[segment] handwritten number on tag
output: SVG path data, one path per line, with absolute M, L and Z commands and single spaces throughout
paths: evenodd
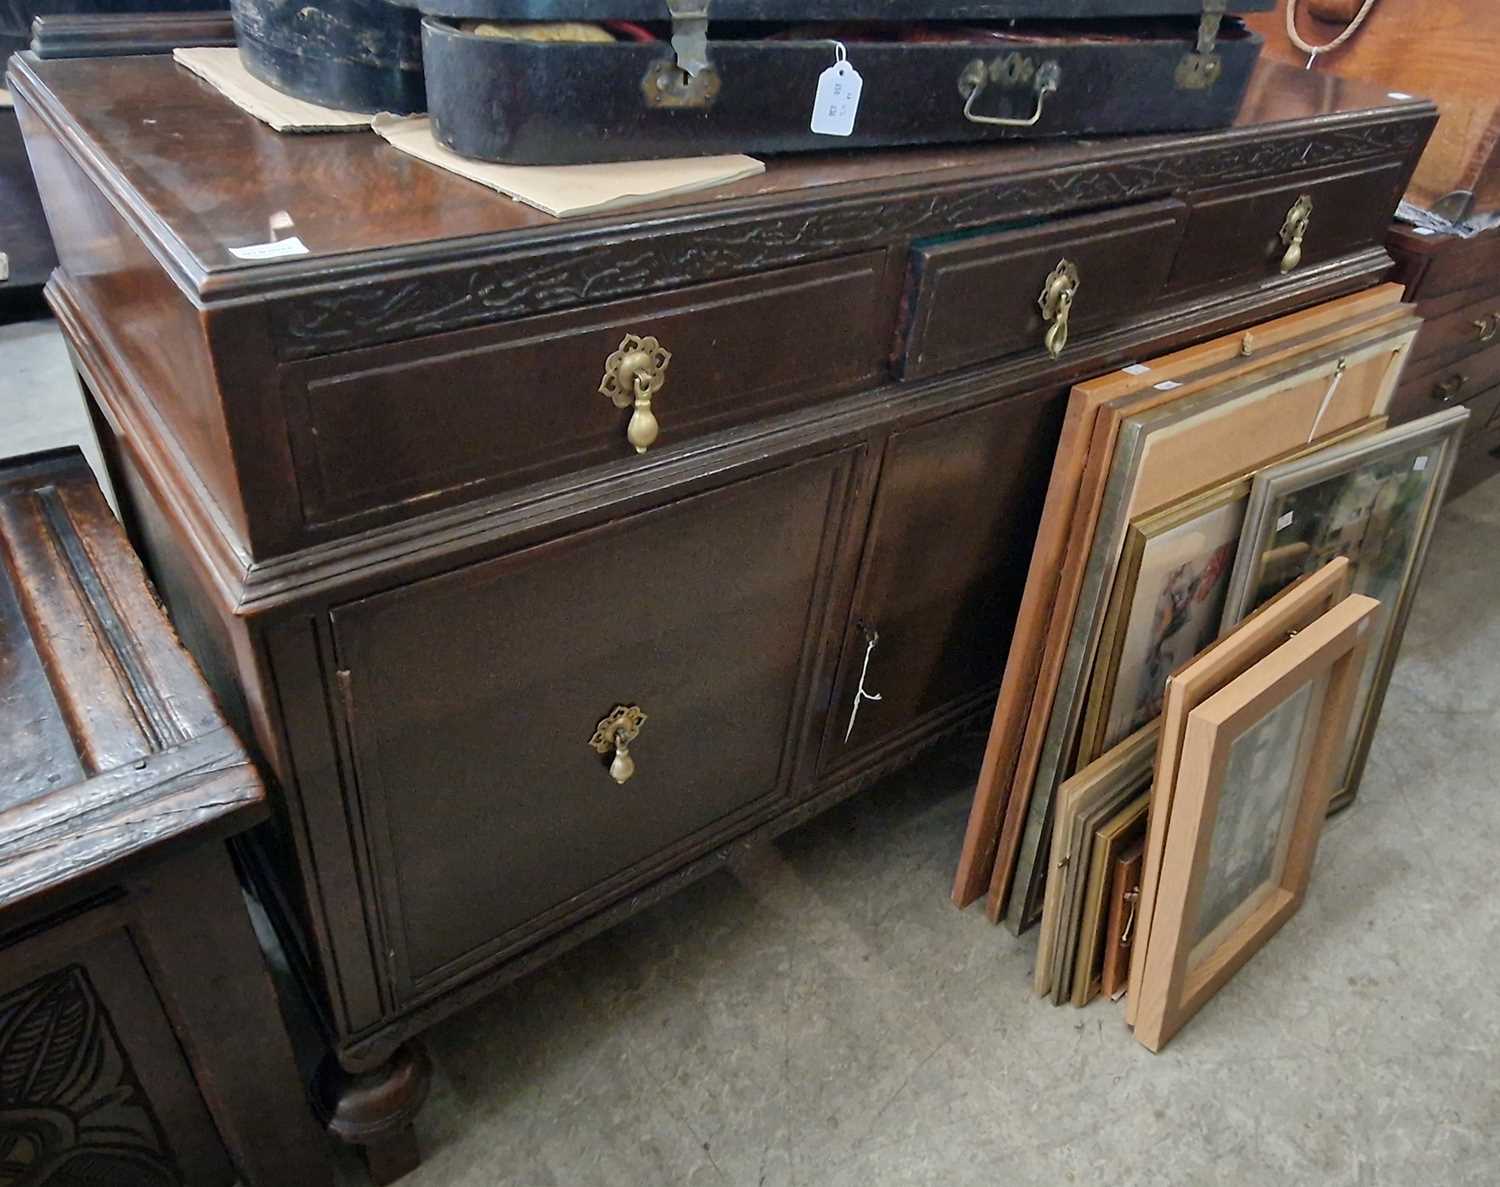
M 848 137 L 853 131 L 863 84 L 861 76 L 847 60 L 841 60 L 820 74 L 810 125 L 812 133 Z

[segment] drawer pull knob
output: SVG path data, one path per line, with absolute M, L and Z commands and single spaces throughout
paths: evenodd
M 1047 61 L 1038 66 L 1028 57 L 1014 52 L 991 61 L 987 66 L 981 59 L 974 59 L 962 71 L 958 80 L 959 93 L 965 100 L 962 112 L 965 119 L 976 124 L 1005 127 L 1032 127 L 1039 123 L 1047 96 L 1058 91 L 1060 84 L 1060 68 L 1056 61 Z M 975 103 L 991 82 L 1006 87 L 1015 87 L 1030 83 L 1036 97 L 1035 107 L 1030 117 L 1005 117 L 977 115 L 973 110 Z
M 672 353 L 660 345 L 656 337 L 627 334 L 607 360 L 599 389 L 618 408 L 634 407 L 627 429 L 627 439 L 638 454 L 643 454 L 658 439 L 660 426 L 652 407 L 653 397 L 662 389 Z
M 1068 341 L 1070 311 L 1080 282 L 1078 267 L 1073 262 L 1065 258 L 1060 260 L 1056 267 L 1048 277 L 1038 299 L 1038 304 L 1043 320 L 1048 323 L 1044 344 L 1051 358 L 1058 359 Z
M 1481 342 L 1488 342 L 1493 339 L 1500 330 L 1500 313 L 1488 315 L 1482 319 L 1476 319 L 1473 323 L 1478 331 L 1477 340 Z
M 1285 250 L 1280 263 L 1280 272 L 1285 273 L 1293 271 L 1301 264 L 1303 253 L 1303 241 L 1309 226 L 1314 204 L 1309 195 L 1303 194 L 1289 208 L 1279 234 Z
M 1467 384 L 1468 380 L 1466 376 L 1460 374 L 1452 376 L 1435 386 L 1432 393 L 1432 397 L 1442 403 L 1447 404 L 1453 402 L 1463 391 Z
M 635 763 L 629 751 L 629 744 L 635 740 L 647 718 L 638 705 L 619 705 L 599 722 L 589 745 L 600 755 L 614 754 L 609 767 L 609 774 L 617 784 L 625 784 L 635 773 Z

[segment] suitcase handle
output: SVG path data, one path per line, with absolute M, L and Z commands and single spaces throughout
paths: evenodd
M 976 59 L 967 65 L 958 80 L 960 94 L 964 96 L 963 117 L 971 123 L 1007 127 L 1033 127 L 1040 121 L 1047 96 L 1058 91 L 1060 84 L 1060 68 L 1054 60 L 1035 67 L 1030 59 L 1013 52 L 986 65 L 982 60 Z M 1037 103 L 1033 112 L 1027 119 L 978 115 L 973 110 L 975 103 L 991 82 L 1014 85 L 1028 78 L 1032 80 Z

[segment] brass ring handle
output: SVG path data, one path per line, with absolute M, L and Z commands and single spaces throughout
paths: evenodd
M 1037 303 L 1043 319 L 1049 325 L 1044 337 L 1044 344 L 1051 358 L 1058 359 L 1068 341 L 1070 316 L 1080 281 L 1080 275 L 1076 263 L 1063 257 L 1047 277 Z
M 1477 341 L 1482 342 L 1487 342 L 1493 339 L 1500 330 L 1500 312 L 1481 319 L 1476 319 L 1473 323 L 1478 331 Z
M 1431 394 L 1434 399 L 1445 404 L 1450 403 L 1460 395 L 1468 383 L 1468 377 L 1461 374 L 1450 377 L 1435 386 Z
M 1285 249 L 1280 262 L 1280 272 L 1287 273 L 1298 267 L 1303 259 L 1303 242 L 1307 232 L 1313 210 L 1313 203 L 1310 195 L 1304 194 L 1298 197 L 1286 214 L 1279 236 Z
M 600 721 L 589 743 L 590 747 L 601 755 L 614 754 L 608 771 L 617 784 L 624 784 L 634 775 L 636 767 L 628 747 L 638 736 L 641 728 L 648 718 L 638 705 L 618 705 Z
M 599 390 L 618 408 L 634 407 L 625 436 L 637 454 L 643 454 L 658 439 L 660 427 L 653 408 L 653 397 L 662 389 L 672 353 L 660 345 L 655 337 L 626 334 L 619 346 L 607 359 Z
M 961 74 L 958 82 L 960 93 L 966 99 L 961 113 L 967 121 L 977 124 L 1004 127 L 1033 127 L 1041 121 L 1046 97 L 1058 91 L 1060 84 L 1060 68 L 1054 60 L 1035 67 L 1030 59 L 1013 52 L 1005 57 L 996 59 L 987 66 L 981 59 L 972 60 Z M 973 112 L 974 105 L 990 83 L 1020 83 L 1030 78 L 1037 101 L 1030 117 L 1018 118 L 978 115 Z

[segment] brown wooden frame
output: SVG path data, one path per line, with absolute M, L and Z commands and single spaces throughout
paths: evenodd
M 1221 639 L 1168 681 L 1162 719 L 1162 731 L 1148 819 L 1147 837 L 1130 962 L 1130 986 L 1139 985 L 1144 972 L 1144 960 L 1150 937 L 1178 765 L 1189 714 L 1205 700 L 1267 656 L 1285 637 L 1310 625 L 1349 595 L 1350 565 L 1346 558 L 1340 558 L 1291 586 L 1248 618 L 1240 629 Z M 1126 1023 L 1135 1024 L 1139 997 L 1132 992 L 1126 1003 Z
M 1156 919 L 1146 952 L 1135 1031 L 1137 1039 L 1154 1052 L 1159 1050 L 1299 908 L 1305 896 L 1327 806 L 1333 762 L 1347 727 L 1372 617 L 1379 605 L 1376 600 L 1353 594 L 1198 707 L 1189 716 L 1170 814 Z M 1317 714 L 1309 760 L 1302 774 L 1285 858 L 1276 888 L 1189 973 L 1189 928 L 1200 903 L 1218 805 L 1233 743 L 1301 688 L 1326 677 L 1328 684 Z

